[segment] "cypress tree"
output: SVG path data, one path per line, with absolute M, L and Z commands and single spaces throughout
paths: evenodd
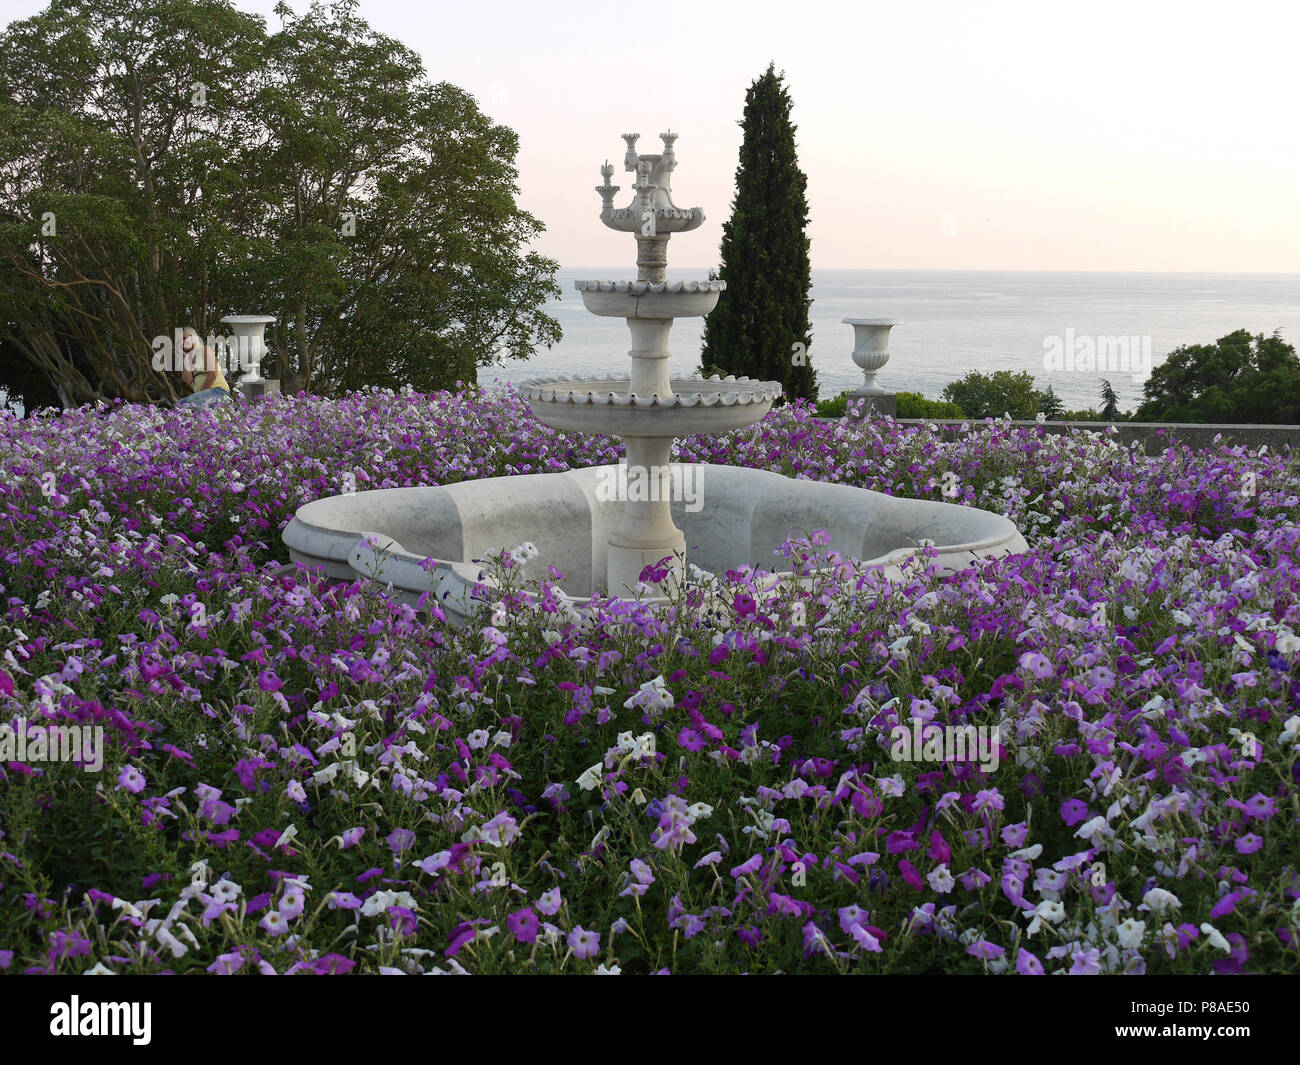
M 1061 420 L 1065 414 L 1065 409 L 1059 398 L 1054 391 L 1054 387 L 1049 385 L 1041 400 L 1040 411 L 1047 420 Z
M 1122 420 L 1119 413 L 1119 403 L 1118 398 L 1109 380 L 1103 380 L 1101 387 L 1101 398 L 1104 404 L 1101 414 L 1101 420 L 1111 422 L 1118 420 Z
M 798 165 L 790 98 L 782 75 L 770 63 L 766 72 L 749 86 L 741 126 L 744 131 L 730 219 L 723 225 L 720 269 L 712 275 L 728 282 L 715 310 L 704 320 L 702 364 L 705 371 L 782 382 L 788 399 L 817 397 L 816 377 L 808 352 L 812 340 L 809 313 L 810 269 L 806 177 Z

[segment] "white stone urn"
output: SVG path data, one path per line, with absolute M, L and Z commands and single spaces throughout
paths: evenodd
M 260 364 L 266 352 L 264 334 L 267 326 L 275 323 L 277 319 L 273 316 L 263 315 L 231 315 L 220 318 L 221 322 L 230 326 L 237 340 L 241 369 L 245 370 L 240 383 L 253 383 L 262 381 L 260 373 Z
M 853 361 L 864 371 L 864 384 L 851 394 L 858 395 L 882 395 L 887 393 L 877 384 L 876 377 L 878 372 L 890 359 L 889 340 L 891 328 L 902 322 L 894 319 L 843 318 L 841 322 L 852 325 L 855 335 L 855 345 L 852 352 Z

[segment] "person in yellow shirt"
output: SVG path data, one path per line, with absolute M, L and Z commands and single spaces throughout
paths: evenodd
M 215 352 L 206 345 L 196 329 L 188 326 L 182 330 L 182 351 L 184 368 L 181 375 L 181 381 L 192 389 L 192 393 L 178 400 L 178 406 L 207 406 L 231 396 L 230 388 L 219 365 Z M 192 363 L 204 367 L 197 375 L 188 368 Z

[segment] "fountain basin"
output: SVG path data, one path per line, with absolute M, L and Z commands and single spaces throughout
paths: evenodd
M 608 491 L 621 469 L 615 464 L 563 472 L 475 480 L 446 486 L 385 489 L 323 498 L 301 506 L 283 534 L 291 559 L 341 581 L 373 576 L 413 606 L 429 592 L 453 624 L 464 624 L 472 614 L 471 591 L 484 575 L 479 560 L 498 550 L 532 542 L 540 552 L 524 572 L 534 578 L 545 578 L 549 564 L 566 574 L 560 586 L 580 604 L 605 584 L 608 540 L 622 517 L 624 503 Z M 714 574 L 744 565 L 771 570 L 784 562 L 775 552 L 786 539 L 822 529 L 831 536 L 830 548 L 883 568 L 892 578 L 926 539 L 936 545 L 941 572 L 958 572 L 976 559 L 1019 553 L 1028 547 L 1011 520 L 987 511 L 945 502 L 900 498 L 852 486 L 793 479 L 770 471 L 708 464 L 675 464 L 683 483 L 695 486 L 695 499 L 675 498 L 670 505 L 674 522 L 684 533 L 689 561 Z
M 631 392 L 629 378 L 536 379 L 520 383 L 519 392 L 542 423 L 562 430 L 594 434 L 667 438 L 702 433 L 721 433 L 753 424 L 767 414 L 782 391 L 778 383 L 715 375 L 707 380 L 695 378 L 669 380 L 669 394 Z

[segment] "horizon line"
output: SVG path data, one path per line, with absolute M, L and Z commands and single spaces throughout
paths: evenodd
M 919 267 L 814 267 L 810 268 L 814 272 L 866 273 L 874 272 L 887 273 L 1023 273 L 1046 274 L 1097 274 L 1123 276 L 1141 275 L 1300 278 L 1300 270 L 1293 272 L 1264 271 L 1158 270 L 1123 270 L 1067 268 Z M 636 269 L 623 266 L 560 265 L 559 269 L 565 271 L 578 270 L 624 272 Z M 714 270 L 716 266 L 685 266 L 668 266 L 669 272 Z

